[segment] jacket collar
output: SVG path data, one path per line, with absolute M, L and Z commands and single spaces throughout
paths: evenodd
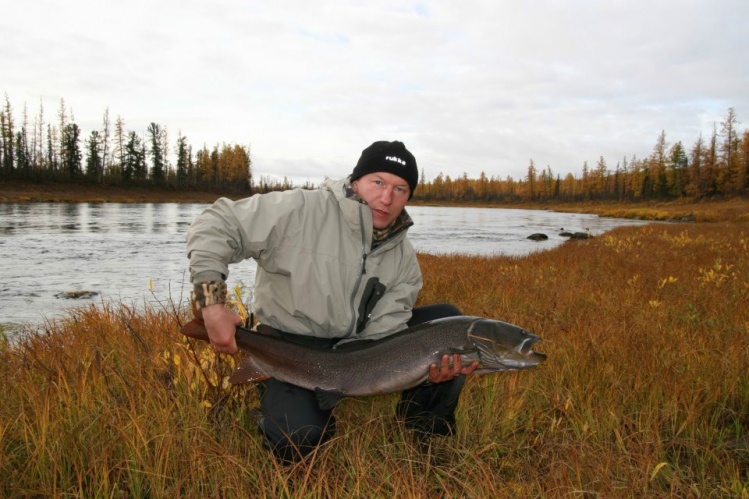
M 350 189 L 350 176 L 344 179 L 332 180 L 328 179 L 323 183 L 322 188 L 331 191 L 337 200 L 345 222 L 354 232 L 365 231 L 367 241 L 371 241 L 373 248 L 395 239 L 400 240 L 414 223 L 405 208 L 398 217 L 388 228 L 378 231 L 374 231 L 372 215 L 366 204 Z

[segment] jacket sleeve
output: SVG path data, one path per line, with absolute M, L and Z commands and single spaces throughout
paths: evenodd
M 187 232 L 187 253 L 190 263 L 190 270 L 192 283 L 226 279 L 229 274 L 228 265 L 252 258 L 259 259 L 267 249 L 272 247 L 287 225 L 301 199 L 289 191 L 289 193 L 272 193 L 254 196 L 237 201 L 222 198 L 217 201 L 194 220 Z

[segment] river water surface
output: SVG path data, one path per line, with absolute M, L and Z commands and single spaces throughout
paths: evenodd
M 138 307 L 146 303 L 157 307 L 171 300 L 182 302 L 188 299 L 190 290 L 187 258 L 185 254 L 185 233 L 192 220 L 208 206 L 203 204 L 33 203 L 0 203 L 0 324 L 38 323 L 58 317 L 71 307 L 112 301 Z M 485 208 L 426 207 L 412 206 L 407 209 L 416 223 L 408 233 L 417 251 L 428 253 L 498 254 L 519 256 L 563 244 L 567 239 L 558 235 L 561 228 L 570 231 L 588 231 L 595 236 L 622 225 L 642 225 L 643 221 L 603 218 L 594 215 L 557 213 L 548 211 Z M 252 285 L 256 266 L 252 260 L 230 267 L 229 289 L 237 284 Z M 95 291 L 97 296 L 84 300 L 64 299 L 60 295 L 72 291 Z M 538 232 L 548 235 L 549 240 L 538 242 L 528 240 L 526 236 Z

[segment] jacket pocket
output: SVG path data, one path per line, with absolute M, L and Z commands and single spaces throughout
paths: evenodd
M 360 304 L 359 304 L 357 324 L 357 335 L 365 328 L 373 310 L 386 290 L 386 286 L 380 282 L 377 277 L 372 277 L 366 283 Z

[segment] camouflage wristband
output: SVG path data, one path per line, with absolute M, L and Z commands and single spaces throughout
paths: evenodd
M 227 301 L 227 286 L 225 282 L 221 281 L 212 281 L 208 282 L 196 283 L 192 295 L 192 300 L 198 310 L 214 304 L 225 304 Z

